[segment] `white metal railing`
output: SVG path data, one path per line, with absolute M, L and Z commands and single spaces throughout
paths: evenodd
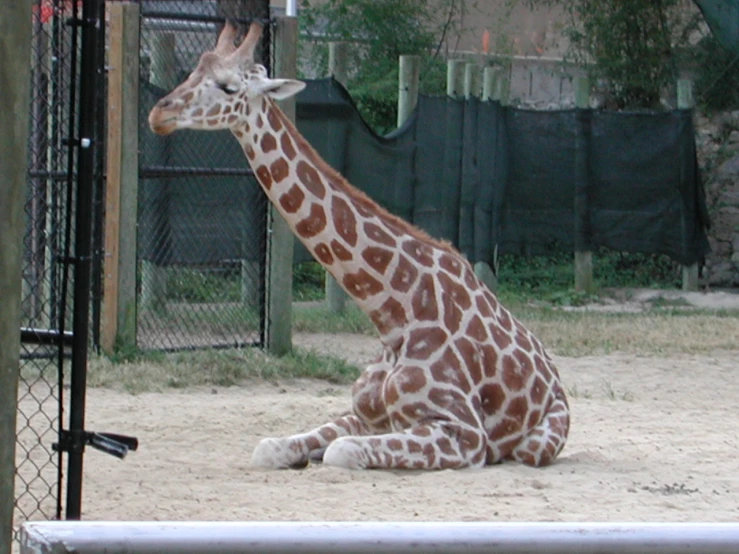
M 93 554 L 107 552 L 138 554 L 252 553 L 289 554 L 371 553 L 476 554 L 513 553 L 558 554 L 607 552 L 615 554 L 638 553 L 705 553 L 718 554 L 739 552 L 739 524 L 731 523 L 525 523 L 476 522 L 470 523 L 440 522 L 251 522 L 247 523 L 201 522 L 76 522 L 58 521 L 25 523 L 21 531 L 21 554 Z

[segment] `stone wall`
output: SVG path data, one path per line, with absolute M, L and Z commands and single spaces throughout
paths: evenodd
M 712 252 L 707 256 L 701 274 L 702 283 L 706 286 L 727 287 L 739 287 L 739 111 L 723 113 L 710 118 L 700 116 L 696 117 L 698 155 L 705 185 L 707 205 L 711 219 L 711 227 L 708 234 Z

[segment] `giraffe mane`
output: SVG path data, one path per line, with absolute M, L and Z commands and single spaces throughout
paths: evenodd
M 281 123 L 288 128 L 292 136 L 296 138 L 297 146 L 300 151 L 314 162 L 316 166 L 327 178 L 330 184 L 343 191 L 358 205 L 364 207 L 377 214 L 381 219 L 402 230 L 410 236 L 420 241 L 457 256 L 461 259 L 466 260 L 450 242 L 434 238 L 424 231 L 412 224 L 393 214 L 373 200 L 365 193 L 352 184 L 342 175 L 322 158 L 322 157 L 301 134 L 293 123 L 276 104 L 273 99 L 268 99 L 280 119 Z

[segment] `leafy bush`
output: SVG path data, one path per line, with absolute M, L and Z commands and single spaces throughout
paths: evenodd
M 322 2 L 303 0 L 300 23 L 303 29 L 319 46 L 311 50 L 312 64 L 322 74 L 326 74 L 328 65 L 328 48 L 322 45 L 324 41 L 339 41 L 351 43 L 349 50 L 349 80 L 347 87 L 366 122 L 381 135 L 395 129 L 397 116 L 398 60 L 400 55 L 417 55 L 421 56 L 420 86 L 424 93 L 442 93 L 444 85 L 444 63 L 440 55 L 445 40 L 456 31 L 455 24 L 460 14 L 466 12 L 466 2 L 462 0 L 329 0 Z

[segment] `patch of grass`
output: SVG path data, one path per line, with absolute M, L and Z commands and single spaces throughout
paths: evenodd
M 591 399 L 593 396 L 591 392 L 586 389 L 580 390 L 576 384 L 572 386 L 567 388 L 567 395 L 571 398 L 576 399 L 580 398 L 587 399 Z
M 681 354 L 708 354 L 720 350 L 735 350 L 737 346 L 736 338 L 739 334 L 739 313 L 728 311 L 714 311 L 704 310 L 688 311 L 676 308 L 636 313 L 620 313 L 588 311 L 565 311 L 548 307 L 540 308 L 520 304 L 512 308 L 512 312 L 539 338 L 549 351 L 562 356 L 578 357 L 592 355 L 602 355 L 620 352 L 649 356 L 663 356 Z
M 500 256 L 499 271 L 499 296 L 504 303 L 519 303 L 533 301 L 546 302 L 561 306 L 581 305 L 593 300 L 593 297 L 574 291 L 574 257 L 572 253 L 564 252 L 557 252 L 544 256 L 524 256 L 508 254 Z M 668 257 L 663 255 L 641 254 L 631 254 L 611 251 L 606 249 L 597 249 L 593 254 L 593 272 L 596 288 L 676 288 L 680 286 L 681 273 L 679 265 Z
M 621 400 L 630 402 L 634 400 L 634 394 L 630 391 L 617 391 L 609 381 L 602 379 L 602 387 L 606 398 L 612 400 Z
M 303 262 L 294 266 L 293 273 L 293 300 L 298 302 L 320 300 L 325 297 L 325 276 L 326 272 L 320 264 L 316 262 Z
M 173 353 L 155 357 L 144 356 L 121 363 L 116 363 L 102 356 L 90 358 L 88 373 L 88 384 L 93 387 L 105 387 L 124 390 L 133 394 L 150 391 L 158 391 L 170 388 L 185 388 L 201 386 L 230 386 L 239 385 L 251 379 L 276 380 L 280 379 L 303 378 L 321 379 L 336 384 L 352 383 L 360 373 L 360 369 L 342 359 L 323 355 L 314 351 L 296 348 L 292 353 L 282 357 L 271 356 L 256 348 L 212 350 Z
M 348 301 L 343 312 L 337 313 L 330 310 L 322 304 L 313 304 L 305 305 L 295 304 L 293 310 L 293 330 L 297 332 L 318 333 L 348 333 L 374 335 L 376 331 L 370 320 L 353 302 Z

